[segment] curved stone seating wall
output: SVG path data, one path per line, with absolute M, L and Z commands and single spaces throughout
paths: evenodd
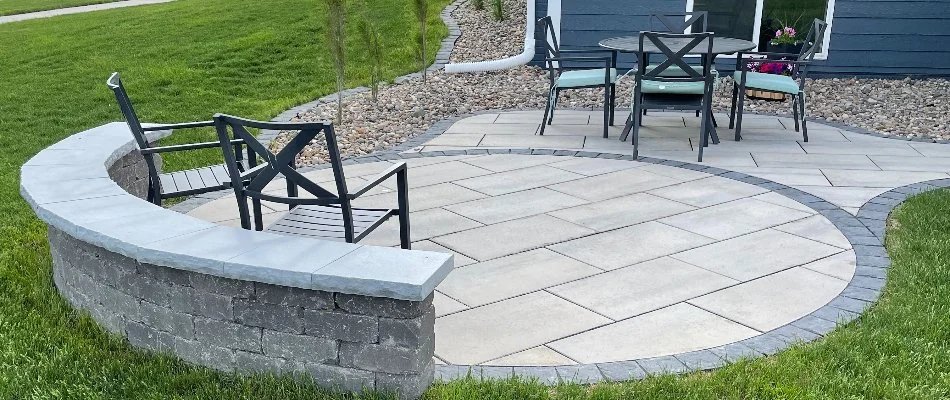
M 287 237 L 214 225 L 156 206 L 143 200 L 148 175 L 124 123 L 110 123 L 72 136 L 37 154 L 21 168 L 21 193 L 48 226 L 56 289 L 75 307 L 86 311 L 107 330 L 127 338 L 132 346 L 175 355 L 188 362 L 227 371 L 307 374 L 322 386 L 345 391 L 375 390 L 399 392 L 403 397 L 418 397 L 433 380 L 434 323 L 433 290 L 452 269 L 452 255 Z

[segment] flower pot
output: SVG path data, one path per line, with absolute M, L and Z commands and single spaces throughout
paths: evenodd
M 773 101 L 783 101 L 786 99 L 786 95 L 783 93 L 779 93 L 763 91 L 751 89 L 746 89 L 746 95 L 751 98 L 760 100 Z
M 767 49 L 768 52 L 777 53 L 800 54 L 804 44 L 803 42 L 793 44 L 777 44 L 769 43 Z

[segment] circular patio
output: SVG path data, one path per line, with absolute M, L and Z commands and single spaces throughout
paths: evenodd
M 855 274 L 855 254 L 848 239 L 827 219 L 814 210 L 767 188 L 699 171 L 647 162 L 580 157 L 510 154 L 408 158 L 413 248 L 454 253 L 456 268 L 436 290 L 436 363 L 454 365 L 521 366 L 567 366 L 662 357 L 721 347 L 782 328 L 822 308 L 840 294 Z M 191 210 L 189 215 L 226 225 L 238 226 L 234 197 L 225 196 Z M 391 165 L 390 160 L 346 166 L 347 179 L 355 186 Z M 363 244 L 391 246 L 398 244 L 398 224 L 394 222 L 375 231 Z M 396 204 L 395 192 L 383 189 L 356 202 L 357 207 Z M 333 181 L 330 170 L 316 170 L 305 174 L 319 183 Z M 280 217 L 283 208 L 272 204 L 270 220 Z M 283 190 L 281 181 L 273 183 L 274 190 Z

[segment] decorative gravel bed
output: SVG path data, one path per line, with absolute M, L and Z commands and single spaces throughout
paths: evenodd
M 547 72 L 535 67 L 523 66 L 515 69 L 487 73 L 449 74 L 439 71 L 430 74 L 428 82 L 424 83 L 419 79 L 410 79 L 381 88 L 378 101 L 374 101 L 369 93 L 360 93 L 344 99 L 344 122 L 336 127 L 341 151 L 347 156 L 357 156 L 392 147 L 426 131 L 434 122 L 453 116 L 479 111 L 503 109 L 535 109 L 544 107 L 548 83 Z M 854 79 L 822 79 L 808 81 L 808 115 L 893 135 L 950 139 L 950 81 L 944 79 L 904 80 Z M 486 10 L 475 10 L 466 2 L 453 13 L 462 33 L 451 56 L 453 62 L 477 61 L 507 57 L 521 53 L 525 15 L 524 0 L 505 0 L 509 18 L 501 22 L 494 21 L 487 9 L 491 2 L 486 0 Z M 603 90 L 587 89 L 565 92 L 559 101 L 559 108 L 601 108 L 603 103 Z M 746 111 L 791 114 L 789 102 L 746 101 Z M 336 104 L 331 102 L 302 113 L 295 120 L 317 121 L 334 119 Z M 731 78 L 725 78 L 715 100 L 716 111 L 728 111 L 732 87 Z M 304 165 L 325 162 L 323 146 L 317 143 L 302 154 L 298 163 Z M 618 107 L 629 107 L 632 78 L 626 78 L 619 84 Z M 279 149 L 287 140 L 286 135 L 278 135 L 271 145 Z

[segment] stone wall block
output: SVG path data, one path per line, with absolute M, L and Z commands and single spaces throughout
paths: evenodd
M 337 366 L 322 364 L 305 364 L 306 371 L 317 384 L 323 387 L 327 387 L 338 392 L 344 392 L 359 393 L 365 390 L 375 390 L 375 377 L 373 372 L 365 371 Z
M 376 317 L 363 315 L 352 314 L 335 311 L 304 310 L 304 327 L 307 335 L 353 342 L 374 343 L 378 342 L 378 322 Z
M 178 337 L 173 337 L 174 352 L 178 357 L 187 362 L 194 364 L 206 366 L 224 371 L 233 371 L 235 364 L 235 354 L 233 350 L 226 348 L 210 345 L 193 340 L 189 340 Z
M 432 305 L 424 314 L 418 317 L 410 319 L 396 319 L 381 317 L 379 319 L 379 343 L 388 346 L 417 347 L 434 340 L 435 309 Z
M 251 282 L 219 277 L 198 273 L 191 273 L 189 276 L 189 285 L 198 290 L 237 298 L 250 298 L 254 293 L 254 284 Z
M 417 374 L 432 361 L 434 347 L 434 340 L 416 348 L 410 348 L 377 344 L 341 342 L 339 355 L 341 366 L 356 368 L 376 372 L 382 372 L 394 374 Z
M 131 317 L 135 320 L 158 330 L 167 332 L 181 338 L 194 339 L 194 322 L 192 316 L 185 314 L 147 302 L 142 302 L 140 315 Z
M 225 320 L 229 321 L 234 319 L 232 297 L 202 292 L 189 287 L 177 286 L 172 286 L 169 298 L 169 307 L 180 312 L 207 317 L 220 320 Z
M 174 337 L 167 333 L 156 330 L 146 325 L 137 322 L 127 321 L 125 329 L 127 339 L 132 346 L 146 349 L 162 353 L 170 352 L 174 351 Z
M 351 313 L 384 317 L 391 318 L 400 318 L 404 319 L 413 318 L 420 316 L 427 311 L 432 304 L 433 295 L 431 294 L 422 301 L 411 301 L 377 297 L 337 293 L 335 298 L 337 307 Z
M 234 355 L 234 366 L 235 370 L 244 372 L 267 373 L 300 373 L 304 372 L 304 367 L 301 363 L 281 358 L 272 357 L 256 353 L 252 353 L 241 351 L 236 351 Z
M 172 290 L 172 285 L 152 279 L 146 276 L 135 274 L 124 276 L 117 289 L 136 298 L 146 300 L 151 303 L 163 306 L 168 306 L 170 301 Z
M 234 316 L 236 322 L 247 325 L 260 327 L 272 330 L 291 333 L 300 334 L 304 332 L 303 322 L 301 317 L 302 309 L 298 307 L 290 307 L 270 304 L 266 304 L 251 300 L 238 299 L 234 301 Z
M 265 330 L 262 339 L 263 351 L 266 356 L 284 358 L 309 363 L 338 363 L 338 344 L 336 340 Z
M 149 264 L 140 264 L 137 269 L 137 272 L 141 275 L 147 276 L 157 281 L 173 285 L 190 286 L 190 278 L 191 272 L 185 270 Z
M 328 292 L 273 285 L 260 283 L 255 283 L 255 295 L 257 300 L 263 303 L 311 309 L 329 310 L 334 308 L 334 303 L 333 294 Z
M 376 390 L 383 392 L 389 392 L 397 394 L 400 399 L 416 399 L 421 397 L 425 391 L 432 383 L 434 379 L 434 362 L 430 362 L 428 366 L 424 367 L 420 373 L 416 374 L 392 374 L 380 372 L 375 372 L 376 384 Z
M 261 341 L 262 333 L 262 328 L 256 327 L 252 327 L 234 323 L 199 317 L 195 317 L 195 337 L 200 342 L 216 346 L 256 353 L 262 353 Z

